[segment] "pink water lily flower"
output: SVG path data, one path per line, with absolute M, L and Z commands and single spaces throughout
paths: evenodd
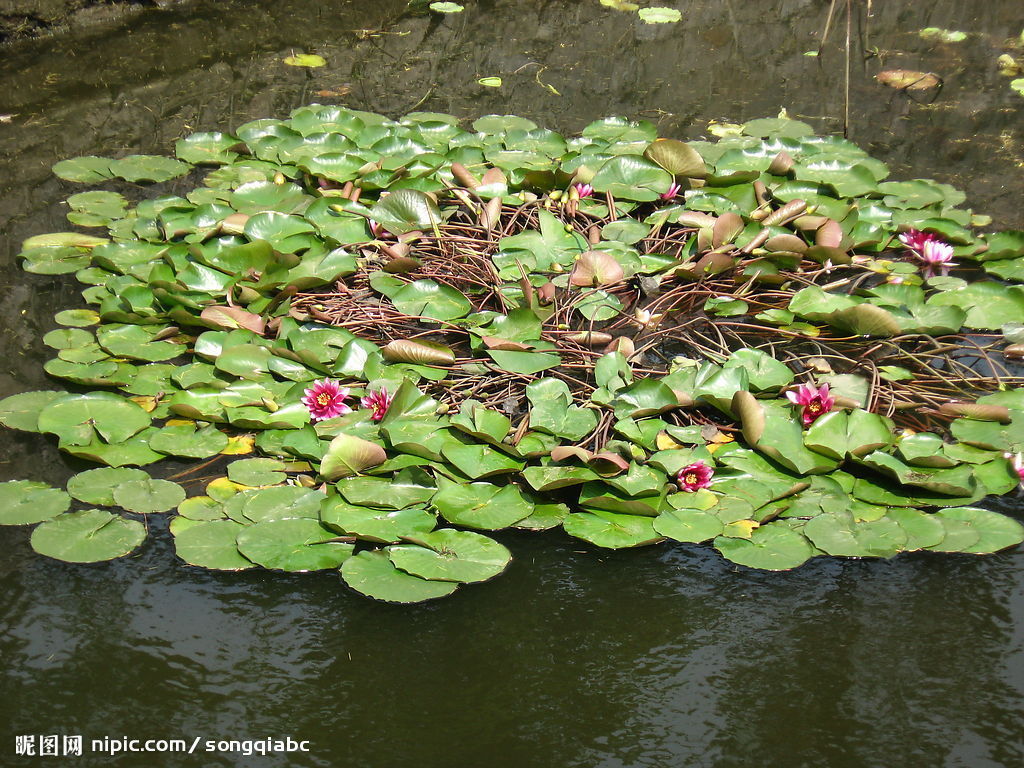
M 688 492 L 695 492 L 701 489 L 708 488 L 711 484 L 711 480 L 714 474 L 714 470 L 703 461 L 697 461 L 685 467 L 678 472 L 677 477 L 677 481 L 681 489 Z
M 924 243 L 919 257 L 929 268 L 940 267 L 944 270 L 948 270 L 951 267 L 958 266 L 952 261 L 953 255 L 953 247 L 946 243 L 936 240 L 931 240 Z
M 344 402 L 349 395 L 349 388 L 341 387 L 337 381 L 330 379 L 314 381 L 310 388 L 304 390 L 304 395 L 301 399 L 302 404 L 306 406 L 310 413 L 311 417 L 314 421 L 326 420 L 350 413 L 352 409 Z
M 593 193 L 593 188 L 590 184 L 580 183 L 576 183 L 574 187 L 580 199 L 591 197 Z
M 668 190 L 665 192 L 660 194 L 660 198 L 663 200 L 671 200 L 675 198 L 678 194 L 681 189 L 681 185 L 677 183 L 672 183 Z
M 917 252 L 919 255 L 923 251 L 925 244 L 929 242 L 942 242 L 934 233 L 924 232 L 913 228 L 897 236 L 901 243 L 908 249 Z
M 899 235 L 899 240 L 920 261 L 925 265 L 925 272 L 929 275 L 933 274 L 935 269 L 939 269 L 945 275 L 951 267 L 958 266 L 952 261 L 953 255 L 953 247 L 934 234 L 920 231 L 915 229 L 911 229 Z
M 389 393 L 385 386 L 380 389 L 369 393 L 365 396 L 361 398 L 361 405 L 365 408 L 374 410 L 370 418 L 374 421 L 381 421 L 386 414 L 395 396 Z
M 1012 465 L 1018 476 L 1020 487 L 1024 489 L 1024 458 L 1020 452 L 1018 452 L 1012 456 Z
M 813 385 L 803 384 L 795 391 L 790 391 L 786 393 L 787 398 L 793 403 L 802 407 L 801 420 L 805 427 L 809 426 L 819 418 L 832 410 L 835 404 L 835 399 L 830 395 L 828 383 L 816 389 Z

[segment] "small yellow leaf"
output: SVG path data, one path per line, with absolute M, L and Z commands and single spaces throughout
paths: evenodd
M 187 419 L 182 419 L 170 419 L 166 421 L 164 426 L 170 427 L 173 426 L 195 426 L 197 423 L 193 420 Z
M 251 434 L 245 434 L 243 435 L 229 436 L 228 440 L 228 444 L 221 452 L 222 455 L 245 455 L 253 452 L 255 448 L 255 436 Z
M 754 520 L 746 519 L 727 524 L 723 528 L 723 535 L 732 538 L 737 538 L 750 539 L 753 531 L 761 525 Z
M 149 396 L 134 396 L 127 399 L 129 399 L 134 402 L 144 409 L 147 413 L 151 413 L 157 408 L 157 401 L 155 397 Z
M 245 490 L 247 486 L 235 483 L 226 477 L 219 477 L 210 482 L 206 487 L 206 494 L 216 500 L 222 502 L 227 500 L 240 491 Z
M 685 446 L 677 442 L 666 433 L 661 431 L 656 438 L 656 447 L 660 450 L 672 450 L 682 448 Z
M 283 60 L 284 64 L 291 66 L 312 68 L 326 66 L 326 60 L 321 56 L 313 54 L 297 54 L 288 57 Z

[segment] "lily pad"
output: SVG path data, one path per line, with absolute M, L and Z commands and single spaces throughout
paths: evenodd
M 31 542 L 33 549 L 40 554 L 56 559 L 69 562 L 90 563 L 111 560 L 128 555 L 138 547 L 146 537 L 146 530 L 140 522 L 127 519 L 103 510 L 90 509 L 82 511 L 63 514 L 41 523 L 32 533 Z
M 799 533 L 776 523 L 762 526 L 753 530 L 749 539 L 720 536 L 714 540 L 714 546 L 726 559 L 739 564 L 754 568 L 777 571 L 793 569 L 801 565 L 817 553 L 814 547 Z
M 389 547 L 386 551 L 396 567 L 412 575 L 431 580 L 465 583 L 485 581 L 501 573 L 511 561 L 511 554 L 507 548 L 486 536 L 471 532 L 443 529 L 409 538 L 414 544 Z
M 336 541 L 337 535 L 323 527 L 318 520 L 292 518 L 258 523 L 242 529 L 237 536 L 237 546 L 242 555 L 263 567 L 292 572 L 304 572 L 338 567 L 350 557 L 354 547 L 353 543 Z
M 23 525 L 37 523 L 54 517 L 64 512 L 69 508 L 71 500 L 67 493 L 40 482 L 20 480 L 0 483 L 0 525 Z
M 636 547 L 657 543 L 664 538 L 655 528 L 651 517 L 628 514 L 622 514 L 601 510 L 592 512 L 574 513 L 565 518 L 563 526 L 567 533 L 601 547 L 615 549 Z
M 457 589 L 459 583 L 426 580 L 409 574 L 396 568 L 385 550 L 365 550 L 346 560 L 341 567 L 342 576 L 347 585 L 356 591 L 369 597 L 386 602 L 403 603 L 416 603 L 447 596 Z
M 533 504 L 525 498 L 515 485 L 498 486 L 487 483 L 458 484 L 439 476 L 437 492 L 430 505 L 452 524 L 483 530 L 496 530 L 506 528 L 515 524 L 532 514 L 534 510 Z
M 436 526 L 436 520 L 434 516 L 420 507 L 411 507 L 400 510 L 384 510 L 350 504 L 335 497 L 324 501 L 320 515 L 321 521 L 326 527 L 370 541 L 381 543 L 397 543 L 404 537 L 412 537 L 432 531 Z
M 41 410 L 54 401 L 65 396 L 66 392 L 44 390 L 20 393 L 0 400 L 0 423 L 11 428 L 32 432 L 38 432 L 38 415 Z
M 62 441 L 72 445 L 87 445 L 97 434 L 109 443 L 123 442 L 149 425 L 151 420 L 149 414 L 134 402 L 109 393 L 96 392 L 84 394 L 69 394 L 53 400 L 39 411 L 38 430 L 58 435 Z
M 236 571 L 254 568 L 256 564 L 241 555 L 237 547 L 236 538 L 246 527 L 232 520 L 215 520 L 213 521 L 202 521 L 174 533 L 175 549 L 177 556 L 189 564 L 214 570 Z
M 1024 526 L 1007 516 L 988 510 L 972 507 L 959 507 L 937 511 L 934 516 L 947 527 L 947 536 L 943 541 L 928 548 L 934 551 L 965 552 L 976 554 L 985 554 L 995 552 L 1021 543 L 1024 539 Z M 965 529 L 977 536 L 964 536 Z M 950 535 L 951 531 L 960 535 Z
M 147 478 L 127 481 L 119 484 L 113 490 L 113 499 L 117 505 L 129 511 L 143 514 L 163 512 L 176 507 L 185 499 L 185 491 L 177 484 L 166 480 Z
M 68 493 L 74 498 L 87 503 L 105 506 L 112 506 L 116 504 L 113 493 L 116 488 L 126 483 L 136 481 L 147 481 L 150 477 L 148 473 L 140 469 L 107 467 L 103 468 L 88 470 L 75 475 L 68 480 L 67 485 Z

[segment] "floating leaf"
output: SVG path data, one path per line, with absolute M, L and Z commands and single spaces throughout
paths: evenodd
M 236 538 L 246 527 L 232 520 L 214 520 L 197 522 L 189 527 L 174 531 L 175 550 L 178 557 L 190 564 L 214 570 L 238 571 L 253 568 L 255 564 L 241 555 L 237 547 Z
M 880 83 L 897 89 L 924 90 L 939 87 L 943 82 L 937 74 L 901 69 L 880 71 L 876 76 L 876 80 Z
M 662 540 L 662 536 L 655 529 L 651 517 L 628 514 L 622 514 L 599 510 L 593 512 L 575 513 L 564 518 L 563 526 L 567 533 L 601 547 L 615 549 L 637 547 L 656 543 Z
M 266 568 L 295 572 L 303 572 L 339 567 L 350 557 L 354 548 L 352 543 L 336 541 L 337 535 L 323 527 L 318 520 L 296 518 L 261 522 L 242 529 L 237 536 L 238 551 L 248 559 Z
M 74 498 L 87 503 L 105 506 L 112 506 L 116 504 L 113 494 L 115 489 L 128 482 L 148 480 L 150 476 L 144 470 L 128 468 L 99 468 L 85 471 L 71 477 L 67 483 L 68 493 Z
M 415 603 L 447 596 L 457 589 L 458 583 L 442 581 L 432 581 L 413 576 L 395 567 L 385 550 L 366 550 L 348 559 L 342 564 L 341 572 L 346 584 L 357 592 L 381 601 L 400 603 Z
M 294 54 L 283 59 L 283 63 L 289 66 L 312 68 L 316 68 L 325 66 L 327 62 L 323 57 L 315 54 Z
M 397 543 L 404 537 L 412 537 L 432 531 L 436 526 L 436 517 L 419 507 L 411 507 L 399 510 L 384 510 L 350 504 L 336 497 L 325 502 L 321 511 L 321 521 L 326 527 L 370 541 L 382 543 Z
M 266 486 L 275 485 L 284 481 L 287 477 L 284 472 L 286 465 L 279 460 L 267 458 L 240 459 L 230 463 L 227 467 L 227 476 L 235 483 L 250 486 Z
M 51 487 L 44 483 L 24 480 L 0 482 L 0 525 L 21 525 L 37 523 L 59 515 L 68 509 L 71 501 L 67 493 Z
M 50 403 L 68 394 L 64 392 L 43 390 L 16 394 L 0 400 L 0 423 L 11 428 L 32 432 L 38 432 L 38 413 Z
M 99 509 L 89 509 L 78 512 L 65 513 L 41 523 L 32 533 L 31 542 L 33 549 L 40 554 L 56 559 L 69 562 L 88 563 L 110 560 L 125 556 L 137 548 L 146 537 L 146 530 L 141 523 Z
M 39 412 L 38 430 L 58 435 L 62 441 L 74 445 L 87 445 L 97 434 L 110 443 L 118 443 L 126 440 L 150 424 L 150 417 L 143 409 L 133 402 L 109 393 L 97 392 L 80 395 L 70 394 L 53 400 Z
M 149 446 L 152 450 L 169 455 L 193 458 L 208 458 L 222 452 L 226 453 L 229 446 L 229 437 L 211 424 L 198 430 L 194 424 L 187 425 L 165 426 L 155 433 L 149 438 Z
M 385 359 L 395 362 L 405 362 L 431 365 L 449 365 L 455 362 L 455 356 L 453 351 L 445 345 L 431 342 L 404 340 L 396 340 L 390 342 L 383 348 L 382 352 Z
M 522 494 L 515 485 L 497 486 L 487 483 L 456 483 L 439 476 L 437 492 L 430 504 L 447 520 L 453 524 L 483 530 L 496 530 L 509 527 L 532 514 L 534 507 Z
M 464 10 L 464 6 L 453 2 L 432 2 L 428 5 L 430 9 L 436 12 L 444 14 L 449 14 L 460 13 Z
M 114 175 L 110 169 L 111 159 L 93 156 L 84 156 L 61 161 L 55 164 L 52 168 L 53 173 L 60 178 L 70 181 L 82 183 L 96 183 L 110 178 Z
M 681 13 L 677 9 L 664 7 L 649 7 L 647 8 L 641 8 L 637 11 L 639 16 L 646 24 L 671 23 L 681 21 Z
M 185 492 L 178 484 L 165 480 L 147 478 L 126 481 L 119 484 L 113 490 L 113 499 L 117 505 L 129 511 L 143 514 L 163 512 L 176 507 L 185 499 Z
M 133 182 L 163 182 L 183 175 L 192 169 L 190 165 L 175 159 L 160 156 L 144 155 L 131 155 L 124 158 L 112 161 L 109 166 L 111 175 Z
M 450 320 L 461 317 L 469 313 L 472 307 L 468 299 L 459 291 L 446 285 L 441 285 L 432 280 L 419 280 L 406 285 L 394 293 L 390 297 L 396 308 L 404 314 L 415 316 L 421 316 L 439 320 Z
M 937 551 L 966 552 L 976 554 L 992 553 L 1021 543 L 1024 539 L 1024 526 L 1011 518 L 989 510 L 971 507 L 960 507 L 940 510 L 934 514 L 947 528 L 947 536 L 943 541 L 928 548 Z M 976 535 L 967 537 L 963 532 L 965 529 Z M 958 535 L 950 535 L 951 531 L 959 531 Z
M 320 473 L 328 482 L 358 474 L 367 469 L 383 463 L 388 457 L 381 446 L 363 439 L 342 433 L 333 438 L 321 462 Z
M 501 573 L 511 560 L 511 554 L 507 548 L 486 536 L 471 532 L 444 529 L 407 538 L 416 545 L 402 545 L 389 547 L 386 551 L 396 567 L 412 575 L 431 580 L 466 583 L 485 581 Z
M 803 535 L 776 523 L 759 527 L 752 532 L 750 539 L 721 536 L 715 539 L 714 546 L 725 558 L 733 562 L 750 567 L 773 571 L 788 570 L 798 567 L 816 554 L 815 550 Z

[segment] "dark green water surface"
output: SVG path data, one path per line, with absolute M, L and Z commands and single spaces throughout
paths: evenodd
M 882 562 L 815 559 L 792 573 L 765 573 L 734 567 L 708 548 L 670 544 L 622 553 L 601 552 L 559 533 L 503 535 L 516 558 L 505 575 L 434 604 L 402 608 L 374 603 L 347 590 L 337 574 L 209 573 L 176 562 L 165 522 L 153 517 L 153 534 L 136 556 L 104 565 L 74 566 L 35 556 L 24 529 L 0 528 L 0 765 L 452 767 L 473 768 L 852 766 L 1019 766 L 1024 764 L 1024 549 L 988 556 L 913 554 Z M 522 114 L 549 128 L 572 132 L 608 113 L 651 119 L 665 135 L 698 138 L 712 119 L 738 122 L 787 109 L 824 132 L 843 130 L 842 22 L 821 60 L 801 55 L 815 46 L 829 3 L 824 0 L 667 0 L 684 12 L 681 24 L 650 26 L 589 1 L 468 0 L 462 15 L 403 18 L 404 2 L 209 1 L 183 9 L 147 12 L 122 26 L 0 50 L 0 142 L 0 395 L 59 386 L 41 371 L 48 353 L 39 340 L 58 309 L 82 305 L 73 281 L 23 274 L 14 259 L 25 236 L 68 228 L 60 201 L 79 188 L 48 176 L 53 161 L 79 154 L 167 153 L 182 133 L 230 128 L 317 100 L 398 115 L 417 107 L 472 117 L 492 112 Z M 991 215 L 997 228 L 1024 228 L 1024 101 L 998 73 L 994 61 L 1024 26 L 1020 0 L 908 2 L 874 0 L 872 19 L 855 18 L 853 40 L 879 55 L 852 61 L 850 136 L 892 167 L 894 178 L 929 177 L 961 186 L 976 211 Z M 216 753 L 105 756 L 90 752 L 90 739 L 264 739 L 309 740 L 309 753 L 268 756 Z M 83 467 L 59 455 L 49 438 L 6 431 L 0 437 L 0 479 L 28 478 L 58 484 Z M 946 81 L 934 103 L 923 104 L 873 81 L 886 67 L 934 71 Z M 16 757 L 17 734 L 83 734 L 84 757 Z M 321 53 L 329 66 L 308 72 L 280 64 L 291 51 Z M 916 34 L 929 25 L 969 32 L 962 44 L 933 44 Z M 1001 500 L 1000 509 L 1021 518 L 1021 496 Z M 476 84 L 484 76 L 503 77 L 501 90 Z M 350 89 L 343 98 L 315 94 Z

